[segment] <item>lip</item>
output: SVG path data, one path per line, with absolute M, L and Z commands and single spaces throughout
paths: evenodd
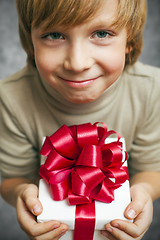
M 85 80 L 80 80 L 82 81 L 76 80 L 68 80 L 60 77 L 65 83 L 71 87 L 77 88 L 81 88 L 86 87 L 90 85 L 98 79 L 99 77 L 89 79 Z

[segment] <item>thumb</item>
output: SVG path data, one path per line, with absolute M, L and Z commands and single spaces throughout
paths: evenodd
M 145 203 L 146 205 L 147 199 L 146 194 L 145 194 L 139 189 L 135 187 L 136 188 L 131 189 L 131 196 L 132 200 L 130 204 L 127 207 L 124 214 L 126 218 L 133 220 L 135 218 L 140 214 L 141 211 L 142 213 Z
M 42 205 L 38 198 L 38 192 L 39 194 L 38 188 L 37 186 L 33 184 L 29 184 L 26 189 L 25 189 L 21 195 L 21 197 L 27 208 L 31 213 L 32 211 L 32 214 L 36 216 L 40 215 L 43 209 Z

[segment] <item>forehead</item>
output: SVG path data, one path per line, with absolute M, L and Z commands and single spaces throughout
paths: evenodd
M 113 22 L 113 18 L 115 19 L 117 14 L 118 4 L 119 0 L 81 0 L 77 1 L 73 0 L 63 0 L 51 1 L 41 0 L 40 5 L 37 9 L 37 6 L 35 4 L 34 8 L 35 10 L 33 15 L 34 17 L 32 24 L 32 27 L 38 27 L 40 26 L 45 29 L 48 29 L 55 25 L 62 25 L 68 27 L 82 24 L 91 20 L 95 20 L 97 17 L 99 20 L 105 16 L 106 20 L 111 21 Z M 49 4 L 50 6 L 47 5 Z

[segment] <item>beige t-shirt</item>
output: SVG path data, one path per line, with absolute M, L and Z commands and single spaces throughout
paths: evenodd
M 46 83 L 39 75 L 35 68 L 27 66 L 19 72 L 4 80 L 0 80 L 0 169 L 3 178 L 14 177 L 32 177 L 38 175 L 39 161 L 40 157 L 39 153 L 41 146 L 43 136 L 49 136 L 64 124 L 69 125 L 85 123 L 89 122 L 93 123 L 98 121 L 106 123 L 109 130 L 113 129 L 126 139 L 126 145 L 129 156 L 128 164 L 130 173 L 133 174 L 140 171 L 160 171 L 160 69 L 138 63 L 137 62 L 134 66 L 127 68 L 119 79 L 109 88 L 104 93 L 100 98 L 93 102 L 82 104 L 77 104 L 68 102 Z

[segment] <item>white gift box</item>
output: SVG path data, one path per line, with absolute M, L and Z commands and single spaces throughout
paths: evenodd
M 76 206 L 69 204 L 68 199 L 61 201 L 54 201 L 51 196 L 50 189 L 49 185 L 45 181 L 44 179 L 41 179 L 39 183 L 39 198 L 41 202 L 43 207 L 43 211 L 37 218 L 37 222 L 44 222 L 52 220 L 57 220 L 68 225 L 68 230 L 65 235 L 60 238 L 63 240 L 73 240 L 74 231 L 75 217 L 75 210 Z M 114 195 L 115 199 L 110 204 L 100 202 L 95 200 L 96 216 L 95 229 L 94 236 L 93 240 L 107 240 L 99 231 L 105 229 L 105 225 L 109 222 L 115 219 L 119 219 L 128 220 L 124 217 L 124 213 L 125 209 L 130 202 L 130 197 L 129 182 L 127 179 L 122 185 L 122 186 L 114 191 Z M 112 142 L 116 140 L 112 138 L 107 138 L 106 143 Z M 123 138 L 121 139 L 123 145 L 123 149 L 125 152 L 125 142 Z M 45 160 L 42 156 L 42 165 Z M 127 160 L 124 164 L 124 166 L 127 166 Z M 123 158 L 125 158 L 125 154 L 123 154 Z

